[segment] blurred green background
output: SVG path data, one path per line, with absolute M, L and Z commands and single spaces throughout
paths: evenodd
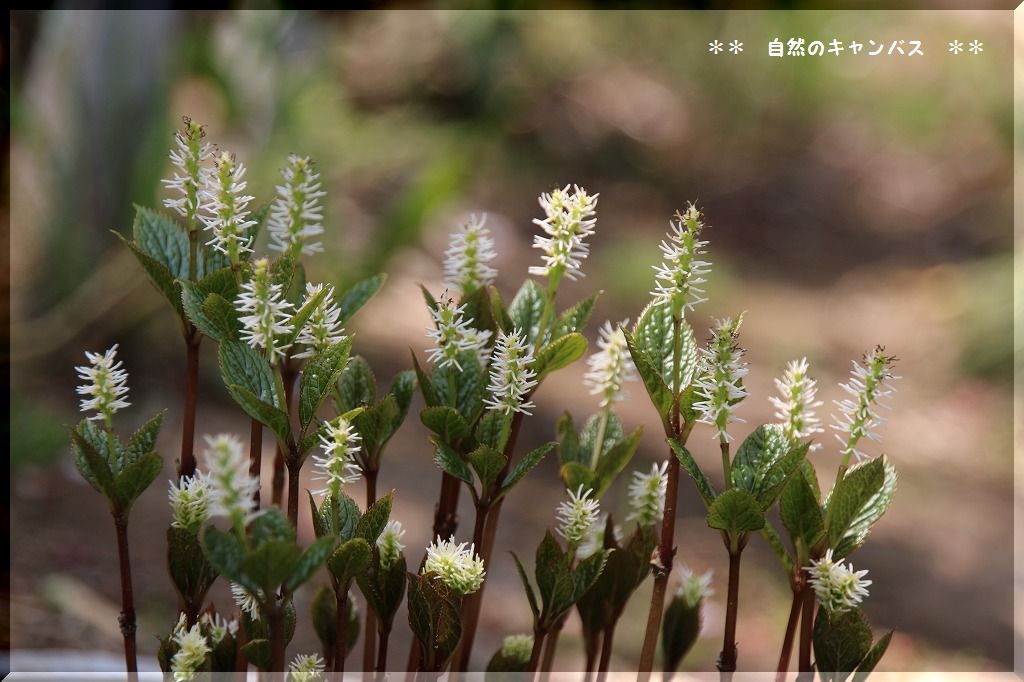
M 751 424 L 771 420 L 771 380 L 789 359 L 808 355 L 829 407 L 852 359 L 879 342 L 900 357 L 901 380 L 882 445 L 901 473 L 897 502 L 853 562 L 875 581 L 866 609 L 876 628 L 898 630 L 884 670 L 1006 670 L 1012 665 L 1012 43 L 1009 12 L 476 12 L 51 12 L 18 12 L 11 16 L 11 291 L 12 645 L 16 648 L 118 648 L 117 627 L 61 598 L 72 588 L 112 606 L 117 594 L 112 535 L 101 501 L 79 480 L 68 457 L 63 426 L 76 420 L 73 370 L 83 353 L 120 341 L 133 390 L 128 422 L 169 406 L 162 450 L 170 473 L 176 451 L 182 348 L 173 317 L 110 230 L 129 231 L 135 204 L 158 205 L 173 131 L 184 114 L 205 123 L 211 141 L 239 154 L 258 202 L 268 201 L 288 152 L 313 155 L 327 188 L 325 252 L 308 262 L 312 276 L 341 284 L 384 269 L 391 275 L 383 293 L 355 319 L 356 345 L 386 382 L 427 344 L 419 281 L 438 291 L 446 233 L 470 212 L 486 212 L 498 245 L 499 288 L 510 297 L 537 256 L 530 246 L 538 193 L 572 182 L 602 195 L 586 278 L 563 291 L 563 304 L 603 289 L 592 325 L 637 315 L 649 296 L 658 242 L 674 210 L 695 199 L 706 213 L 712 270 L 709 301 L 690 316 L 700 338 L 713 317 L 747 310 L 743 344 L 749 349 L 751 397 L 740 413 Z M 477 650 L 482 662 L 506 634 L 529 629 L 529 610 L 501 549 L 533 550 L 561 494 L 552 460 L 507 505 Z M 789 604 L 785 576 L 757 540 L 744 567 L 739 633 L 741 669 L 773 669 Z M 133 516 L 142 651 L 170 628 L 174 601 L 163 564 L 164 490 L 154 485 Z M 422 429 L 413 417 L 394 443 L 381 482 L 399 489 L 396 515 L 407 524 L 411 549 L 427 543 L 435 474 Z M 718 576 L 704 636 L 683 667 L 710 670 L 720 644 L 725 554 L 684 479 L 678 536 L 680 560 Z M 851 41 L 922 40 L 924 57 L 850 55 L 769 59 L 765 45 L 774 37 Z M 523 447 L 550 439 L 561 410 L 583 418 L 597 407 L 579 386 L 583 362 L 545 383 Z M 200 431 L 246 429 L 221 386 L 210 346 L 204 344 Z M 664 456 L 653 412 L 638 386 L 620 412 L 627 425 L 650 424 L 633 469 Z M 617 639 L 617 668 L 635 666 L 647 596 L 639 592 Z M 578 626 L 570 620 L 560 651 L 560 668 L 579 666 Z M 697 429 L 691 439 L 697 458 L 716 471 L 711 432 Z M 814 461 L 829 482 L 838 458 L 829 435 Z M 743 54 L 708 54 L 713 39 L 744 41 Z M 984 53 L 951 55 L 947 42 L 982 40 Z M 313 649 L 315 639 L 305 622 L 290 650 Z M 605 504 L 617 510 L 620 483 Z

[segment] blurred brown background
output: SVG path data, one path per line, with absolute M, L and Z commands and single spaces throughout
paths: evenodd
M 134 204 L 157 205 L 173 130 L 184 113 L 206 124 L 211 138 L 243 159 L 258 203 L 269 199 L 288 151 L 316 158 L 328 189 L 326 252 L 308 262 L 312 276 L 341 284 L 383 269 L 391 274 L 385 289 L 354 321 L 357 351 L 369 358 L 382 384 L 408 365 L 408 348 L 422 352 L 428 320 L 416 284 L 440 290 L 440 260 L 447 234 L 468 212 L 486 211 L 498 245 L 499 289 L 509 298 L 538 256 L 530 247 L 538 193 L 571 182 L 602 194 L 586 279 L 562 291 L 563 305 L 603 289 L 591 326 L 637 314 L 648 299 L 659 240 L 674 209 L 698 200 L 710 226 L 710 299 L 689 318 L 701 339 L 712 317 L 747 310 L 742 342 L 749 350 L 751 395 L 739 412 L 752 425 L 772 419 L 767 398 L 786 360 L 808 355 L 829 409 L 852 359 L 879 342 L 900 357 L 901 380 L 881 446 L 901 472 L 897 501 L 853 562 L 875 581 L 865 608 L 876 629 L 898 630 L 883 670 L 1004 670 L 1012 667 L 1012 53 L 1010 14 L 1005 12 L 689 12 L 399 12 L 320 14 L 276 12 L 19 13 L 12 16 L 11 299 L 12 647 L 117 650 L 113 532 L 103 504 L 69 462 L 63 425 L 77 420 L 73 367 L 89 351 L 120 341 L 133 388 L 125 429 L 157 409 L 170 407 L 162 445 L 169 474 L 176 454 L 182 349 L 173 317 L 109 230 L 129 231 Z M 561 495 L 553 456 L 514 493 L 504 515 L 477 651 L 481 664 L 506 634 L 530 629 L 528 608 L 504 548 L 531 554 Z M 761 541 L 755 540 L 744 568 L 739 631 L 741 669 L 773 669 L 789 603 L 785 576 Z M 173 620 L 174 597 L 163 563 L 166 508 L 163 483 L 153 485 L 131 519 L 142 651 L 151 653 Z M 386 456 L 381 485 L 398 489 L 395 516 L 407 524 L 410 556 L 426 544 L 438 479 L 417 415 L 419 401 Z M 677 538 L 680 559 L 698 570 L 715 569 L 718 594 L 707 609 L 704 636 L 683 667 L 710 670 L 720 645 L 725 555 L 686 479 Z M 923 40 L 924 57 L 767 58 L 765 45 L 773 37 L 852 41 Z M 552 439 L 555 419 L 565 409 L 582 421 L 597 405 L 580 387 L 581 362 L 545 382 L 521 446 Z M 204 344 L 199 432 L 245 431 L 248 424 L 221 388 L 211 344 Z M 649 424 L 632 470 L 665 456 L 642 387 L 619 410 L 627 427 Z M 646 589 L 637 594 L 617 640 L 617 668 L 633 667 L 648 599 Z M 558 656 L 564 670 L 579 666 L 578 625 L 571 619 Z M 698 426 L 690 441 L 700 462 L 717 472 L 711 432 Z M 838 459 L 831 433 L 812 458 L 830 482 Z M 950 55 L 947 42 L 982 40 L 984 53 Z M 305 619 L 289 652 L 312 650 L 316 642 Z M 744 41 L 744 53 L 710 55 L 707 42 Z M 617 513 L 627 471 L 603 504 Z M 406 647 L 400 627 L 394 666 Z M 229 605 L 221 585 L 212 598 Z

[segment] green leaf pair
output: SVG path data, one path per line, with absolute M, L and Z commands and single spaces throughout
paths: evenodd
M 830 614 L 824 609 L 819 609 L 814 625 L 813 642 L 816 669 L 823 679 L 832 682 L 842 682 L 853 673 L 855 681 L 860 682 L 872 672 L 887 650 L 893 634 L 891 630 L 873 644 L 873 637 L 870 624 L 860 608 L 854 608 L 839 614 Z
M 425 671 L 440 672 L 453 654 L 462 636 L 462 626 L 459 599 L 443 581 L 435 579 L 435 575 L 431 573 L 421 575 L 406 573 L 408 588 L 408 619 L 410 627 L 419 644 L 422 658 L 421 667 Z
M 116 516 L 126 518 L 135 501 L 151 485 L 162 469 L 162 459 L 153 449 L 163 418 L 162 411 L 149 420 L 132 435 L 126 445 L 117 436 L 102 429 L 92 420 L 84 420 L 70 432 L 73 458 L 80 473 L 89 484 L 108 499 Z
M 578 435 L 570 413 L 566 413 L 557 421 L 556 430 L 561 465 L 560 474 L 567 489 L 574 490 L 581 485 L 586 489 L 593 490 L 595 497 L 600 497 L 607 491 L 617 476 L 626 466 L 634 455 L 639 445 L 643 429 L 639 427 L 628 435 L 624 433 L 621 423 L 616 415 L 609 414 L 595 467 L 590 467 L 598 437 L 600 414 L 592 415 Z

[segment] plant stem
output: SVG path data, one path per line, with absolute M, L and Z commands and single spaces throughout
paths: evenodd
M 375 666 L 377 629 L 377 621 L 375 612 L 367 606 L 365 618 L 365 626 L 363 660 L 364 681 L 369 682 L 373 677 L 372 673 L 377 669 L 384 670 Z M 363 472 L 366 486 L 366 507 L 367 511 L 376 500 L 377 471 L 368 468 Z
M 547 633 L 542 631 L 538 631 L 535 627 L 534 634 L 534 641 L 528 668 L 529 673 L 536 673 L 540 660 Z
M 343 674 L 345 670 L 345 661 L 347 650 L 348 628 L 349 618 L 348 609 L 349 603 L 347 590 L 342 585 L 338 585 L 336 591 L 336 601 L 337 607 L 335 648 L 334 657 L 334 672 Z M 343 675 L 338 675 L 339 679 L 343 679 Z
M 601 652 L 602 640 L 602 632 L 598 631 L 585 639 L 585 682 L 591 682 L 592 678 L 597 666 L 599 656 Z
M 794 585 L 792 602 L 777 669 L 776 682 L 784 682 L 787 673 L 797 626 L 799 621 L 803 598 L 802 588 L 798 588 Z
M 257 480 L 261 480 L 262 454 L 262 432 L 263 424 L 254 419 L 251 421 L 250 442 L 250 475 L 254 476 Z M 253 496 L 256 511 L 260 510 L 260 487 L 257 486 Z
M 434 537 L 439 537 L 446 539 L 454 535 L 458 524 L 457 509 L 461 483 L 458 479 L 445 472 L 442 472 L 441 488 L 438 503 L 435 509 L 435 516 L 433 528 Z
M 271 672 L 281 672 L 285 671 L 285 649 L 284 616 L 283 608 L 276 604 L 270 611 L 269 617 L 270 623 L 270 632 L 272 652 L 272 659 Z
M 607 624 L 604 629 L 597 681 L 602 682 L 606 679 L 610 664 L 610 660 L 613 648 L 613 643 L 616 623 L 612 622 Z
M 298 514 L 299 500 L 300 478 L 301 466 L 296 466 L 289 462 L 287 466 L 288 480 L 287 516 L 292 525 L 297 529 L 298 527 Z
M 185 328 L 186 360 L 186 368 L 182 423 L 181 448 L 178 470 L 179 479 L 186 476 L 191 476 L 195 473 L 194 440 L 196 411 L 197 407 L 199 349 L 201 337 L 197 330 L 191 323 L 187 323 Z
M 463 629 L 463 636 L 456 650 L 452 660 L 451 669 L 453 673 L 467 670 L 469 660 L 469 656 L 463 656 L 463 652 L 471 650 L 473 645 L 480 611 L 480 603 L 481 589 L 465 597 L 462 606 L 461 616 Z M 485 543 L 484 539 L 490 507 L 482 501 L 476 507 L 476 514 L 473 535 L 473 546 L 481 549 Z
M 114 510 L 114 520 L 117 540 L 120 575 L 122 608 L 119 621 L 124 643 L 126 671 L 130 680 L 134 682 L 137 678 L 136 631 L 136 620 L 127 533 L 127 513 L 120 510 Z
M 815 591 L 805 586 L 803 590 L 803 608 L 800 627 L 800 639 L 798 657 L 799 672 L 804 673 L 812 672 L 811 663 L 811 653 L 812 637 L 815 607 Z
M 541 673 L 540 678 L 541 682 L 547 682 L 553 669 L 554 660 L 561 631 L 564 625 L 564 620 L 560 620 L 546 638 L 546 642 L 541 664 Z
M 604 440 L 610 413 L 610 408 L 606 407 L 601 410 L 598 424 L 598 428 L 591 456 L 590 467 L 592 469 L 596 468 L 599 459 L 602 453 Z
M 739 583 L 742 548 L 738 548 L 734 551 L 730 550 L 726 616 L 722 650 L 717 663 L 717 667 L 720 672 L 730 673 L 736 671 L 737 650 L 735 637 L 737 620 Z
M 726 490 L 730 489 L 732 486 L 731 469 L 731 461 L 728 442 L 723 439 L 720 442 L 720 448 L 722 461 L 724 480 L 724 486 Z
M 380 643 L 377 651 L 376 670 L 378 679 L 382 679 L 387 670 L 387 662 L 388 646 L 390 634 L 390 627 L 379 630 L 379 635 Z

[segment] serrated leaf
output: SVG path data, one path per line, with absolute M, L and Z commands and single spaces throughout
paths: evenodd
M 782 565 L 787 576 L 793 575 L 793 561 L 788 552 L 781 539 L 774 528 L 771 522 L 766 520 L 765 525 L 760 529 L 760 533 L 769 545 Z
M 340 311 L 339 320 L 343 325 L 378 292 L 386 280 L 386 274 L 381 273 L 359 281 L 347 290 L 338 301 L 338 307 Z
M 101 455 L 91 439 L 83 435 L 96 427 L 89 421 L 84 420 L 77 428 L 70 431 L 73 454 L 76 465 L 84 479 L 95 489 L 109 498 L 113 498 L 115 492 L 111 467 L 105 456 Z
M 417 377 L 417 383 L 424 398 L 425 403 L 430 407 L 439 406 L 442 402 L 434 386 L 432 377 L 425 372 L 420 365 L 416 357 L 415 353 L 410 350 L 415 372 Z
M 238 340 L 240 327 L 237 311 L 231 302 L 216 293 L 211 293 L 206 296 L 201 305 L 202 312 L 206 320 L 217 330 L 218 334 L 212 338 L 220 340 Z
M 859 664 L 853 678 L 853 682 L 863 682 L 876 667 L 887 650 L 894 632 L 890 630 L 878 640 Z
M 815 621 L 812 640 L 814 649 L 816 668 L 822 673 L 839 673 L 835 677 L 840 680 L 845 679 L 848 673 L 853 672 L 871 649 L 872 637 L 870 626 L 860 609 L 855 608 L 831 617 L 826 609 L 821 608 Z
M 439 437 L 442 442 L 453 445 L 470 434 L 470 426 L 458 411 L 451 407 L 445 406 L 428 407 L 421 411 L 421 422 L 431 431 Z
M 560 462 L 564 465 L 570 463 L 580 463 L 589 462 L 589 454 L 582 451 L 572 416 L 569 412 L 565 412 L 556 422 L 556 437 L 558 444 L 558 453 Z
M 182 528 L 168 527 L 167 532 L 167 563 L 169 572 L 176 589 L 183 600 L 196 605 L 201 604 L 204 596 L 216 578 L 218 573 L 207 560 L 196 535 Z
M 544 376 L 559 369 L 564 368 L 584 355 L 587 348 L 587 340 L 580 334 L 575 332 L 555 339 L 537 352 L 531 367 L 536 374 L 538 381 Z
M 512 415 L 500 410 L 488 410 L 478 422 L 475 436 L 477 441 L 481 444 L 487 445 L 496 450 L 503 451 L 508 440 L 511 431 Z
M 845 535 L 864 507 L 879 491 L 884 483 L 885 475 L 884 459 L 879 457 L 872 460 L 856 465 L 848 470 L 844 477 L 834 488 L 826 502 L 826 518 L 828 522 L 826 529 L 830 546 L 836 546 Z
M 548 529 L 536 551 L 534 574 L 545 615 L 556 600 L 556 593 L 560 581 L 562 585 L 562 594 L 557 596 L 559 601 L 572 593 L 572 581 L 569 566 L 569 558 L 552 534 Z
M 254 545 L 258 546 L 268 541 L 277 540 L 287 544 L 296 542 L 296 530 L 278 507 L 271 506 L 262 512 L 249 524 L 249 534 Z
M 189 246 L 187 234 L 173 218 L 162 212 L 136 205 L 136 213 L 132 229 L 134 243 L 137 248 L 164 266 L 173 279 L 189 280 Z
M 320 538 L 309 546 L 301 555 L 294 569 L 285 582 L 285 587 L 289 592 L 293 592 L 310 578 L 327 560 L 333 552 L 336 542 L 336 538 L 328 536 Z
M 572 603 L 574 603 L 594 585 L 604 568 L 609 554 L 616 551 L 603 549 L 596 552 L 578 563 L 572 572 L 573 586 Z
M 680 462 L 682 467 L 689 475 L 694 482 L 698 492 L 707 507 L 711 507 L 717 496 L 710 482 L 691 455 L 688 450 L 674 439 L 670 438 L 667 441 Z
M 498 329 L 510 334 L 513 329 L 514 324 L 511 318 L 499 292 L 495 287 L 489 285 L 488 289 L 491 303 L 492 315 Z
M 346 411 L 362 406 L 375 404 L 376 398 L 376 380 L 374 374 L 367 361 L 359 355 L 351 356 L 338 381 L 339 392 L 342 399 L 340 409 Z
M 287 448 L 287 444 L 291 434 L 290 421 L 287 414 L 281 410 L 261 400 L 243 386 L 229 384 L 227 387 L 230 394 L 237 404 L 251 417 L 264 424 L 273 431 L 284 448 Z
M 580 461 L 590 467 L 596 441 L 600 430 L 600 414 L 593 414 L 588 419 L 579 434 Z M 605 427 L 601 446 L 598 456 L 598 460 L 609 452 L 613 445 L 624 438 L 624 430 L 621 422 L 617 415 L 610 413 Z
M 751 493 L 765 509 L 773 504 L 786 480 L 796 470 L 807 451 L 809 443 L 793 444 L 779 424 L 763 424 L 754 429 L 743 442 L 738 449 L 731 468 L 733 485 Z
M 307 362 L 301 376 L 299 408 L 300 424 L 304 432 L 313 420 L 319 407 L 331 394 L 348 361 L 352 343 L 351 338 L 347 338 L 340 342 L 333 344 Z
M 240 584 L 251 592 L 255 592 L 261 587 L 241 573 L 241 565 L 245 555 L 244 549 L 235 535 L 222 531 L 214 526 L 207 526 L 200 535 L 202 549 L 207 559 L 214 568 L 229 579 Z
M 274 385 L 273 371 L 269 363 L 260 354 L 247 344 L 240 341 L 225 341 L 220 344 L 218 354 L 220 369 L 225 384 L 242 386 L 258 399 L 274 407 L 278 407 Z
M 291 347 L 295 342 L 309 318 L 321 304 L 329 292 L 326 287 L 321 289 L 312 295 L 305 298 L 300 306 L 286 323 L 287 331 L 283 333 L 279 336 L 279 342 L 281 347 L 286 348 Z
M 864 543 L 872 527 L 886 512 L 894 496 L 898 478 L 896 470 L 889 459 L 883 455 L 884 469 L 884 482 L 877 492 L 863 505 L 855 517 L 841 540 L 835 547 L 835 557 L 840 558 L 846 556 Z
M 599 499 L 608 489 L 618 474 L 622 471 L 632 458 L 638 448 L 643 431 L 643 427 L 639 427 L 626 437 L 618 440 L 599 460 L 594 472 L 594 496 Z
M 263 594 L 274 594 L 278 588 L 297 568 L 300 555 L 299 549 L 294 543 L 275 539 L 265 541 L 247 553 L 243 559 L 240 567 L 242 574 L 249 577 L 253 582 L 259 586 Z
M 364 410 L 352 420 L 360 435 L 363 445 L 373 458 L 377 458 L 380 454 L 382 449 L 394 432 L 393 425 L 398 414 L 398 408 L 393 396 L 389 394 L 380 402 Z
M 472 486 L 473 482 L 472 473 L 470 469 L 458 454 L 447 445 L 441 442 L 436 442 L 434 460 L 443 471 Z
M 115 478 L 113 482 L 113 487 L 117 501 L 123 509 L 128 510 L 143 492 L 149 487 L 159 474 L 162 469 L 162 460 L 156 452 L 150 452 L 126 464 L 122 470 Z
M 181 302 L 184 311 L 188 318 L 203 334 L 219 340 L 222 333 L 220 324 L 207 316 L 203 306 L 209 296 L 216 296 L 229 302 L 233 302 L 237 293 L 237 282 L 233 272 L 229 267 L 209 273 L 197 282 L 192 282 L 183 280 L 179 280 Z
M 513 467 L 503 481 L 500 488 L 498 499 L 506 494 L 534 468 L 538 465 L 543 458 L 554 446 L 555 442 L 549 442 L 539 447 L 525 455 L 521 461 Z
M 458 357 L 459 368 L 453 365 L 436 368 L 433 377 L 433 387 L 440 403 L 456 407 L 469 423 L 475 422 L 482 408 L 488 377 L 481 364 L 478 355 L 472 351 L 462 351 Z M 456 393 L 454 400 L 451 394 L 453 382 Z
M 507 314 L 513 328 L 521 330 L 528 342 L 536 344 L 537 340 L 538 327 L 543 312 L 545 301 L 545 295 L 541 288 L 532 280 L 527 279 L 512 300 L 508 307 Z
M 124 463 L 129 463 L 154 450 L 157 438 L 164 418 L 165 410 L 161 410 L 148 420 L 133 433 L 124 449 Z
M 463 318 L 471 327 L 483 331 L 490 331 L 492 335 L 496 334 L 496 326 L 492 310 L 491 303 L 487 289 L 483 287 L 478 287 L 461 298 L 459 306 L 464 308 Z
M 654 368 L 660 368 L 664 383 L 671 389 L 676 384 L 672 366 L 674 354 L 673 323 L 671 306 L 651 302 L 640 315 L 634 328 L 633 333 L 637 344 L 645 353 Z M 697 351 L 693 332 L 688 323 L 682 319 L 680 327 L 680 357 L 681 371 L 679 389 L 685 388 L 693 381 L 697 366 Z
M 527 596 L 530 608 L 535 620 L 539 618 L 540 612 L 539 607 L 537 602 L 537 598 L 531 585 L 527 574 L 519 558 L 514 552 L 510 552 L 514 560 L 518 574 L 520 578 Z
M 392 431 L 397 431 L 398 428 L 404 421 L 408 412 L 417 383 L 416 378 L 416 373 L 412 370 L 407 370 L 398 374 L 394 380 L 390 389 L 390 393 L 394 398 L 398 411 L 392 426 Z
M 356 537 L 343 543 L 335 549 L 328 561 L 328 567 L 333 575 L 345 585 L 365 570 L 369 564 L 371 556 L 371 547 L 364 538 Z
M 181 296 L 175 277 L 165 265 L 119 233 L 115 231 L 114 233 L 133 254 L 150 281 L 161 295 L 165 298 L 179 316 L 183 316 Z
M 405 593 L 406 585 L 406 559 L 401 553 L 395 563 L 385 569 L 380 565 L 379 556 L 375 554 L 367 572 L 360 574 L 356 577 L 357 582 L 371 609 L 384 624 L 390 625 L 400 605 Z
M 760 506 L 755 498 L 744 490 L 733 488 L 724 492 L 716 498 L 709 508 L 707 516 L 707 523 L 709 527 L 723 531 L 730 539 L 735 540 L 745 533 L 760 530 L 765 524 L 765 518 Z
M 440 672 L 454 651 L 462 634 L 462 629 L 459 609 L 454 601 L 450 591 L 442 581 L 435 580 L 433 574 L 419 575 L 408 573 L 408 606 L 410 627 L 421 645 L 423 654 L 422 669 L 433 672 Z
M 624 331 L 625 336 L 632 360 L 652 402 L 660 417 L 667 433 L 671 432 L 669 428 L 668 415 L 673 403 L 673 395 L 665 382 L 662 374 L 629 333 Z
M 486 445 L 481 445 L 468 455 L 469 462 L 481 482 L 481 490 L 486 492 L 491 488 L 506 465 L 508 460 L 505 455 Z
M 355 535 L 364 539 L 371 546 L 375 544 L 386 525 L 391 513 L 394 494 L 393 490 L 386 495 L 375 501 L 360 518 L 355 529 Z
M 558 317 L 553 329 L 552 337 L 557 338 L 575 332 L 581 332 L 590 318 L 596 301 L 602 292 L 598 292 L 568 308 Z
M 816 490 L 817 486 L 813 467 L 808 463 L 787 482 L 779 500 L 779 512 L 783 525 L 793 538 L 801 538 L 807 548 L 813 547 L 820 539 L 824 532 L 824 518 Z

